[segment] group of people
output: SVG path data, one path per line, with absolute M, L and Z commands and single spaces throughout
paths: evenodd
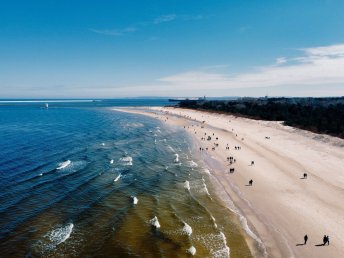
M 321 245 L 325 246 L 326 244 L 329 245 L 330 243 L 330 239 L 328 235 L 324 235 L 323 240 L 323 244 Z M 308 240 L 308 236 L 307 233 L 304 237 L 304 244 L 305 246 Z
M 201 137 L 201 141 L 210 141 L 213 139 L 212 138 L 216 141 L 220 138 L 216 137 L 214 133 L 203 133 L 205 134 Z M 320 246 L 330 245 L 330 240 L 329 235 L 324 235 L 322 244 L 317 245 Z M 230 164 L 231 165 L 237 161 L 233 158 L 235 157 L 229 156 L 231 157 L 227 157 L 227 160 Z M 304 235 L 304 244 L 302 245 L 306 245 L 309 239 L 308 235 Z M 250 179 L 247 186 L 252 186 L 253 184 L 253 179 Z M 234 173 L 235 169 L 235 168 L 231 167 L 233 168 L 229 168 L 229 173 Z M 212 150 L 215 150 L 215 147 L 218 147 L 219 145 L 218 143 L 214 143 Z M 234 146 L 235 151 L 236 150 L 241 150 L 241 146 Z M 208 150 L 208 146 L 207 148 L 199 147 L 200 151 Z M 303 173 L 303 179 L 307 179 L 307 173 Z M 229 144 L 225 145 L 226 150 L 230 150 Z M 250 165 L 253 166 L 255 165 L 255 161 L 251 161 Z M 190 129 L 190 126 L 184 126 L 185 129 Z M 191 119 L 191 117 L 187 116 L 183 116 L 186 118 Z M 201 126 L 201 128 L 204 128 L 204 126 L 199 125 L 196 125 L 197 127 Z M 270 136 L 266 136 L 265 139 L 270 139 Z M 196 130 L 194 127 L 194 131 L 196 134 Z M 235 134 L 236 138 L 239 135 Z M 205 122 L 206 121 L 201 122 L 204 124 Z M 167 116 L 165 119 L 168 120 Z M 240 140 L 244 140 L 243 138 Z M 232 131 L 234 131 L 233 128 Z
M 323 240 L 323 245 L 327 245 L 325 244 L 329 245 L 330 243 L 329 236 L 328 235 L 324 235 Z

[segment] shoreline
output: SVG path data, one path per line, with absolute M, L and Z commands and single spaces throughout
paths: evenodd
M 149 108 L 124 109 L 115 110 L 150 116 L 172 124 L 180 126 L 192 135 L 198 145 L 209 149 L 201 151 L 201 155 L 209 155 L 217 164 L 211 173 L 219 199 L 223 201 L 229 209 L 228 200 L 233 201 L 236 208 L 244 217 L 240 219 L 244 228 L 243 218 L 247 219 L 250 230 L 261 239 L 265 246 L 269 257 L 339 257 L 344 251 L 344 224 L 343 220 L 344 210 L 340 202 L 344 196 L 342 184 L 344 179 L 340 172 L 344 164 L 343 141 L 330 136 L 324 136 L 280 125 L 276 122 L 246 119 L 227 115 L 175 108 Z M 234 156 L 238 161 L 230 167 L 235 167 L 235 173 L 228 173 L 226 169 L 229 165 L 225 157 Z M 205 133 L 217 135 L 219 146 L 212 150 L 216 143 L 214 139 L 208 141 L 199 139 Z M 323 234 L 329 234 L 332 241 L 330 247 L 316 246 L 322 242 Z M 309 235 L 310 241 L 305 247 L 301 245 L 305 234 Z M 306 171 L 310 177 L 306 180 L 300 180 L 300 176 Z M 247 183 L 250 178 L 254 180 L 253 186 L 248 188 Z M 248 240 L 252 253 L 256 257 L 252 243 Z M 233 150 L 234 146 L 240 146 L 243 150 Z M 256 164 L 249 166 L 250 160 L 254 160 Z M 226 144 L 230 145 L 230 150 L 225 149 Z M 207 164 L 210 168 L 214 164 Z

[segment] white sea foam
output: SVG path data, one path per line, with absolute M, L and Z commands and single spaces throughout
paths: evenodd
M 216 233 L 204 234 L 195 236 L 195 240 L 196 239 L 210 251 L 211 255 L 211 257 L 224 257 L 229 258 L 230 256 L 230 250 L 228 246 L 227 245 L 227 240 L 224 234 L 220 231 L 217 235 Z
M 191 235 L 193 231 L 191 226 L 184 222 L 184 226 L 182 230 L 184 234 L 187 234 L 188 236 L 192 236 Z
M 157 217 L 156 216 L 150 220 L 150 224 L 156 228 L 160 228 L 160 224 Z
M 206 168 L 203 169 L 204 173 L 205 173 L 209 175 L 211 174 L 209 170 Z
M 189 192 L 190 190 L 190 184 L 188 180 L 187 179 L 184 183 L 184 188 L 188 190 Z
M 106 146 L 105 145 L 104 141 L 103 143 L 101 143 L 102 146 Z
M 223 247 L 218 250 L 217 250 L 212 253 L 214 258 L 221 257 L 230 257 L 230 249 L 227 245 L 227 241 L 226 237 L 223 232 L 220 232 L 220 237 L 223 243 Z
M 189 162 L 189 163 L 191 167 L 196 168 L 194 167 L 198 167 L 198 164 L 192 160 Z
M 127 123 L 126 122 L 125 127 L 136 128 L 144 127 L 144 124 L 137 122 L 133 122 L 131 123 Z
M 175 152 L 174 148 L 172 146 L 168 145 L 167 147 L 173 152 Z
M 212 220 L 214 224 L 215 229 L 219 228 L 218 227 L 215 219 L 212 215 L 210 215 Z
M 113 164 L 114 162 L 114 160 L 112 158 L 110 161 L 110 164 Z
M 264 256 L 264 257 L 268 257 L 267 251 L 265 246 L 261 239 L 252 231 L 248 225 L 248 223 L 246 217 L 242 215 L 238 209 L 236 207 L 231 199 L 227 199 L 226 201 L 227 207 L 239 217 L 240 223 L 245 231 L 250 237 L 256 241 L 258 245 Z M 248 200 L 243 197 L 242 194 L 238 188 L 233 186 L 233 187 L 242 199 L 251 207 L 251 205 L 248 201 Z
M 207 185 L 206 186 L 205 182 L 203 182 L 203 190 L 209 197 L 210 195 L 210 194 L 208 190 Z
M 136 205 L 138 202 L 138 198 L 134 196 L 131 196 L 132 200 L 133 200 L 133 204 Z
M 40 173 L 39 176 L 43 176 L 43 173 Z
M 69 238 L 72 233 L 74 226 L 74 224 L 73 223 L 69 223 L 63 226 L 59 227 L 58 227 L 52 230 L 52 231 L 48 233 L 44 236 L 47 240 L 49 243 L 45 248 L 49 250 L 53 249 L 60 244 L 64 242 Z
M 187 251 L 188 253 L 194 256 L 196 253 L 196 248 L 193 246 L 191 246 Z
M 121 175 L 120 173 L 114 180 L 114 182 L 116 182 L 120 179 Z
M 179 154 L 173 154 L 175 155 L 175 159 L 174 162 L 177 163 L 179 162 Z
M 263 243 L 259 237 L 249 228 L 247 220 L 244 216 L 237 212 L 238 216 L 239 214 L 239 219 L 243 228 L 247 234 L 253 238 L 256 241 L 263 252 L 264 253 L 264 257 L 267 257 L 267 253 L 265 245 Z
M 60 165 L 55 169 L 59 170 L 63 169 L 67 167 L 71 164 L 71 161 L 69 160 L 66 161 L 58 164 Z
M 133 165 L 133 161 L 132 157 L 128 156 L 120 158 L 120 161 L 124 164 L 122 165 L 131 166 Z

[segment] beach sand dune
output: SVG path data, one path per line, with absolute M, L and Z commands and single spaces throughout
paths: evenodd
M 236 117 L 228 115 L 176 108 L 152 108 L 147 111 L 143 109 L 126 109 L 126 111 L 148 115 L 159 119 L 167 123 L 178 125 L 188 131 L 193 135 L 198 150 L 212 166 L 211 175 L 218 194 L 226 204 L 226 199 L 231 199 L 239 211 L 247 218 L 250 228 L 263 242 L 269 257 L 343 257 L 344 249 L 344 140 L 326 135 L 321 135 L 282 125 L 280 122 L 262 121 Z M 330 246 L 322 246 L 324 234 L 330 236 Z M 307 244 L 302 246 L 305 233 L 309 238 Z M 235 168 L 235 173 L 229 173 L 229 168 Z M 233 157 L 231 165 L 227 157 Z M 248 182 L 251 178 L 253 182 L 251 187 Z M 307 178 L 302 177 L 307 172 Z

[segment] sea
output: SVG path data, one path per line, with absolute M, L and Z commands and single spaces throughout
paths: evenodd
M 134 106 L 161 106 L 170 104 L 166 99 L 118 99 L 114 100 L 19 100 L 0 100 L 0 257 L 223 257 L 252 257 L 236 215 L 232 212 L 217 198 L 210 179 L 210 169 L 198 155 L 191 137 L 180 128 L 166 125 L 160 121 L 150 117 L 115 111 L 113 107 Z

